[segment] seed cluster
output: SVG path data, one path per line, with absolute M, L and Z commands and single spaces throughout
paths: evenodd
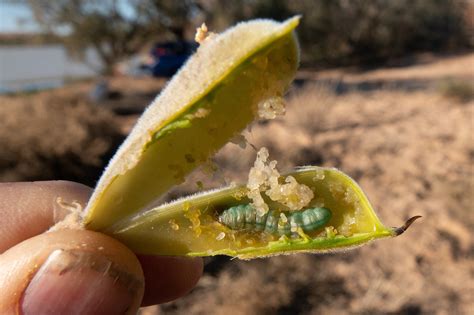
M 288 176 L 285 178 L 284 183 L 280 183 L 281 176 L 279 172 L 276 168 L 277 161 L 268 161 L 269 154 L 267 148 L 262 147 L 257 154 L 257 157 L 250 171 L 247 185 L 248 191 L 247 195 L 252 201 L 252 205 L 256 210 L 258 215 L 262 216 L 268 212 L 269 208 L 262 197 L 261 192 L 264 192 L 272 200 L 281 203 L 293 211 L 302 209 L 310 203 L 314 196 L 313 191 L 306 185 L 298 183 L 294 177 Z

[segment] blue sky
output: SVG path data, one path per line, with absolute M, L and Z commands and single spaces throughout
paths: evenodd
M 39 27 L 35 22 L 33 15 L 27 4 L 22 4 L 14 3 L 7 1 L 0 0 L 0 33 L 11 32 L 36 32 L 41 31 Z M 118 3 L 120 9 L 125 16 L 132 18 L 135 13 L 126 0 L 120 0 Z
M 28 6 L 20 4 L 5 3 L 5 2 L 0 0 L 0 32 L 34 32 L 39 31 L 39 27 L 34 21 L 32 14 Z

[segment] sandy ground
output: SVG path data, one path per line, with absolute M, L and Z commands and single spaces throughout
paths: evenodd
M 321 72 L 301 71 L 289 95 L 286 115 L 271 122 L 258 123 L 245 133 L 249 142 L 257 147 L 266 146 L 282 172 L 298 165 L 321 165 L 339 168 L 355 178 L 366 192 L 383 223 L 395 227 L 414 214 L 424 217 L 399 238 L 378 241 L 354 250 L 326 255 L 296 255 L 249 261 L 231 260 L 225 257 L 207 258 L 205 273 L 197 286 L 189 295 L 175 302 L 143 309 L 142 314 L 452 314 L 474 314 L 474 245 L 471 232 L 474 228 L 474 101 L 472 97 L 465 100 L 447 96 L 445 87 L 453 84 L 474 87 L 474 54 L 445 58 L 427 58 L 413 66 L 360 72 L 337 70 Z M 138 113 L 164 84 L 161 80 L 116 78 L 111 81 L 111 88 L 123 93 L 119 99 L 97 104 L 84 100 L 91 86 L 91 82 L 77 83 L 63 89 L 22 96 L 0 96 L 0 181 L 12 180 L 65 178 L 90 183 L 95 181 L 107 159 L 138 117 Z M 243 181 L 255 157 L 255 151 L 249 146 L 244 150 L 230 143 L 213 159 L 222 171 L 207 177 L 207 188 L 229 181 Z M 171 197 L 196 191 L 195 179 L 201 175 L 194 173 L 188 183 L 173 190 Z M 80 178 L 85 166 L 88 175 Z
M 269 147 L 271 157 L 278 160 L 280 169 L 288 170 L 297 165 L 309 164 L 336 167 L 346 172 L 359 182 L 368 195 L 383 222 L 390 226 L 397 226 L 410 216 L 419 214 L 424 217 L 399 238 L 379 241 L 355 250 L 327 255 L 296 255 L 249 261 L 230 260 L 222 257 L 207 259 L 206 273 L 195 290 L 183 299 L 154 308 L 144 309 L 143 314 L 315 314 L 472 314 L 474 310 L 474 245 L 471 233 L 474 227 L 474 182 L 473 171 L 474 149 L 474 100 L 463 102 L 444 96 L 439 89 L 446 79 L 474 83 L 474 55 L 428 61 L 411 67 L 377 70 L 358 74 L 339 71 L 330 71 L 318 74 L 299 73 L 299 79 L 304 78 L 303 85 L 291 91 L 286 116 L 271 122 L 257 124 L 247 136 L 248 140 L 257 147 Z M 227 145 L 214 159 L 224 174 L 209 182 L 245 180 L 245 175 L 256 154 L 250 147 L 243 151 L 234 145 Z M 193 191 L 191 183 L 176 190 L 175 195 Z
M 95 102 L 90 100 L 89 95 L 94 86 L 94 81 L 76 82 L 68 85 L 63 88 L 33 93 L 0 96 L 0 181 L 64 179 L 76 181 L 93 186 L 100 175 L 105 164 L 109 160 L 136 120 L 140 113 L 163 86 L 166 81 L 149 78 L 135 78 L 117 77 L 110 80 L 110 94 L 118 94 L 105 101 Z

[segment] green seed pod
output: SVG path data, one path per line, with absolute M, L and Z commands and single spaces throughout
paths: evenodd
M 269 233 L 263 229 L 235 229 L 219 221 L 219 216 L 234 207 L 239 207 L 242 215 L 251 215 L 240 209 L 247 207 L 250 202 L 245 195 L 247 188 L 243 186 L 230 187 L 202 193 L 166 204 L 137 215 L 113 227 L 112 235 L 126 244 L 138 253 L 149 254 L 199 256 L 228 255 L 245 259 L 297 252 L 321 252 L 350 248 L 378 238 L 398 236 L 412 223 L 413 219 L 401 228 L 389 228 L 384 226 L 377 217 L 366 196 L 357 184 L 349 177 L 335 168 L 305 167 L 286 175 L 291 175 L 300 183 L 306 184 L 315 193 L 315 198 L 307 207 L 332 209 L 330 219 L 320 228 L 305 231 L 302 227 L 305 221 L 300 219 L 301 224 L 294 234 L 280 236 L 279 233 Z M 271 209 L 281 209 L 286 213 L 284 206 L 270 200 L 266 200 Z M 302 215 L 300 210 L 294 215 Z
M 311 166 L 299 169 L 280 180 L 290 187 L 297 187 L 303 194 L 292 196 L 286 195 L 278 196 L 278 189 L 267 192 L 268 196 L 260 195 L 260 187 L 250 191 L 246 186 L 234 186 L 201 193 L 149 209 L 150 205 L 175 185 L 181 183 L 186 175 L 205 161 L 258 117 L 271 118 L 284 112 L 281 98 L 295 75 L 299 60 L 299 47 L 293 30 L 299 24 L 299 16 L 280 23 L 267 20 L 260 20 L 243 23 L 221 34 L 208 39 L 199 37 L 203 44 L 145 112 L 105 170 L 83 214 L 81 225 L 87 229 L 103 232 L 121 241 L 136 253 L 158 255 L 199 256 L 228 255 L 245 259 L 297 252 L 322 252 L 356 246 L 378 238 L 400 235 L 417 217 L 412 218 L 401 228 L 387 228 L 380 222 L 361 189 L 353 180 L 338 170 Z M 256 222 L 251 229 L 236 228 L 243 222 L 241 218 L 223 219 L 227 210 L 247 217 L 244 222 Z M 247 206 L 259 202 L 259 215 L 263 210 L 262 203 L 274 211 L 253 220 L 254 211 Z M 276 174 L 272 183 L 278 187 Z
M 240 24 L 204 42 L 156 99 L 146 110 L 128 137 L 110 162 L 94 191 L 86 210 L 84 223 L 88 229 L 105 231 L 114 223 L 127 217 L 144 208 L 175 185 L 181 183 L 186 175 L 204 162 L 232 138 L 258 117 L 259 104 L 267 100 L 282 96 L 295 75 L 299 60 L 299 49 L 293 30 L 300 22 L 297 16 L 283 23 L 266 20 L 258 20 Z

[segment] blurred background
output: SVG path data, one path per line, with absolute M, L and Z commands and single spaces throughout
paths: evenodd
M 94 186 L 104 166 L 145 108 L 197 47 L 193 40 L 195 28 L 205 21 L 211 31 L 219 32 L 239 21 L 261 17 L 281 20 L 300 13 L 303 17 L 297 32 L 301 45 L 301 68 L 287 96 L 287 115 L 269 122 L 258 122 L 244 135 L 256 147 L 266 146 L 282 172 L 299 165 L 320 165 L 339 168 L 355 178 L 365 190 L 384 223 L 395 226 L 416 213 L 423 216 L 405 235 L 344 253 L 321 255 L 297 255 L 245 262 L 219 257 L 206 259 L 205 274 L 195 289 L 187 296 L 175 302 L 142 309 L 143 314 L 474 314 L 474 244 L 471 234 L 474 228 L 474 1 L 470 0 L 311 0 L 284 1 L 254 0 L 239 1 L 205 0 L 197 1 L 99 0 L 0 0 L 0 181 L 13 181 L 66 179 Z M 198 178 L 207 189 L 233 181 L 244 181 L 256 155 L 254 149 L 228 144 L 204 167 L 190 175 L 190 179 L 169 193 L 170 198 L 196 191 Z

